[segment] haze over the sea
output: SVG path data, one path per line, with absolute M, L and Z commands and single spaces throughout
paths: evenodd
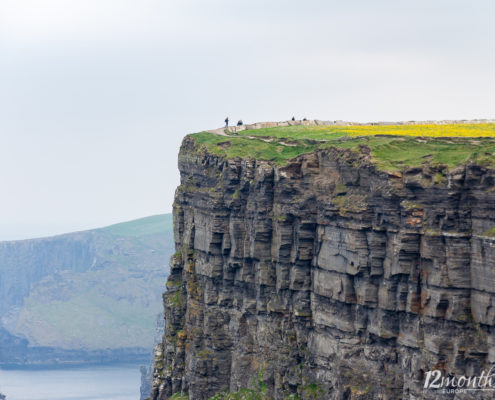
M 113 365 L 109 366 L 96 366 L 76 368 L 29 370 L 0 370 L 0 390 L 7 395 L 7 400 L 137 400 L 139 396 L 140 373 L 138 366 Z

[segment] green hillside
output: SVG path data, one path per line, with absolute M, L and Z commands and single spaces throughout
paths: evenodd
M 119 236 L 134 237 L 139 237 L 149 235 L 168 233 L 172 232 L 173 228 L 172 214 L 164 214 L 160 215 L 156 215 L 135 220 L 116 224 L 103 228 L 99 229 L 99 231 L 108 233 Z
M 152 348 L 157 315 L 162 311 L 162 293 L 165 288 L 169 260 L 174 251 L 172 214 L 163 214 L 122 223 L 99 229 L 48 238 L 6 243 L 0 243 L 0 291 L 5 291 L 2 316 L 3 327 L 13 335 L 28 339 L 30 345 L 72 350 L 123 349 L 142 348 L 145 355 Z

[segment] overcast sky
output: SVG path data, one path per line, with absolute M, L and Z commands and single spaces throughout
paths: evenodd
M 252 122 L 298 117 L 363 121 L 462 118 L 493 118 L 495 101 L 495 2 L 474 0 L 381 1 L 267 0 L 0 0 L 0 240 L 28 238 L 96 227 L 171 210 L 175 187 L 178 183 L 177 154 L 182 136 L 188 133 L 221 126 L 225 117 Z

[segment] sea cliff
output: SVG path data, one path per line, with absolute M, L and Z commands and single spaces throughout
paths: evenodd
M 426 372 L 437 369 L 445 375 L 475 375 L 495 362 L 495 178 L 493 138 L 447 136 L 426 138 L 421 135 L 402 137 L 399 127 L 394 137 L 340 136 L 326 146 L 307 137 L 307 149 L 280 159 L 277 155 L 305 145 L 296 137 L 267 129 L 257 138 L 255 130 L 241 137 L 261 146 L 273 145 L 274 157 L 234 151 L 238 138 L 230 131 L 186 136 L 179 153 L 181 184 L 177 189 L 174 206 L 174 229 L 176 252 L 171 261 L 171 271 L 164 296 L 165 335 L 156 350 L 151 399 L 167 399 L 176 393 L 187 393 L 191 399 L 206 399 L 224 390 L 234 391 L 251 386 L 255 376 L 271 398 L 336 399 L 490 398 L 483 391 L 445 396 L 433 390 L 423 390 Z M 455 159 L 443 158 L 471 147 L 472 155 Z M 387 157 L 381 146 L 388 146 L 392 149 Z M 425 148 L 427 154 L 415 154 Z

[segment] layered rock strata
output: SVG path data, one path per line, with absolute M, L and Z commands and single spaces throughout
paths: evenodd
M 297 392 L 300 398 L 343 399 L 430 399 L 443 397 L 436 391 L 423 391 L 425 373 L 434 368 L 451 375 L 475 375 L 495 362 L 495 238 L 482 234 L 495 226 L 495 171 L 474 164 L 464 165 L 451 170 L 441 167 L 404 168 L 403 172 L 380 172 L 372 163 L 368 148 L 361 146 L 358 151 L 333 148 L 299 156 L 282 166 L 246 158 L 229 160 L 201 149 L 190 136 L 185 138 L 178 157 L 181 179 L 174 205 L 175 250 L 164 300 L 166 325 L 163 343 L 156 350 L 151 400 L 166 399 L 176 392 L 188 393 L 191 399 L 205 399 L 223 390 L 233 391 L 250 386 L 252 378 L 261 371 L 270 396 L 279 400 Z M 467 397 L 453 394 L 445 398 L 491 398 L 484 392 L 474 392 Z

